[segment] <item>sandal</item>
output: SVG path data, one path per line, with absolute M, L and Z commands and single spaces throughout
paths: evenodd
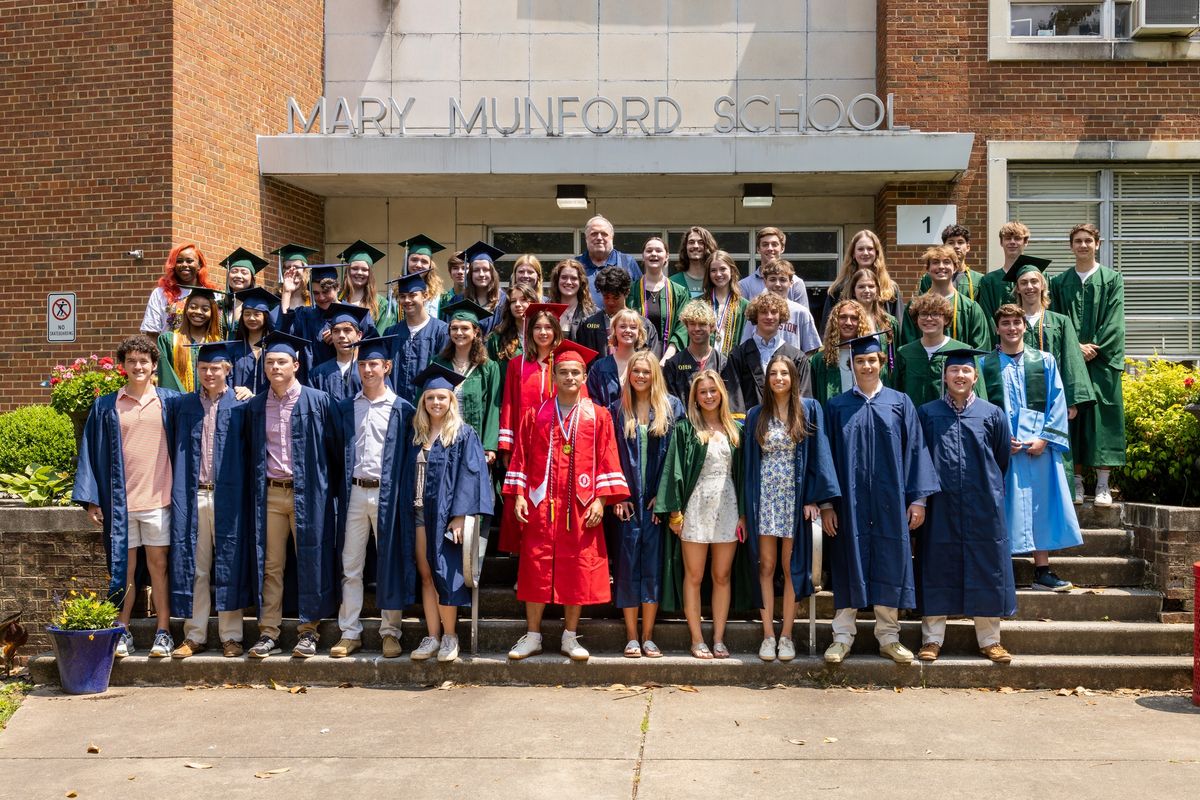
M 651 640 L 646 640 L 642 645 L 641 649 L 644 656 L 648 658 L 662 658 L 662 653 L 658 646 Z
M 714 642 L 713 649 L 713 657 L 717 659 L 724 659 L 729 657 L 731 654 L 723 642 Z
M 704 641 L 691 645 L 690 651 L 693 657 L 702 660 L 710 660 L 714 657 L 712 652 Z
M 629 658 L 639 658 L 641 655 L 641 648 L 639 644 L 636 640 L 630 640 L 624 648 L 624 657 Z

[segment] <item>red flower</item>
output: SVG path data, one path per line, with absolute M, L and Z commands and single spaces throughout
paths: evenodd
M 61 382 L 61 379 L 56 377 L 51 377 L 50 381 L 49 382 L 51 386 L 55 386 Z
M 98 386 L 94 388 L 94 396 L 98 398 L 101 394 L 101 391 L 99 386 Z
M 1185 378 L 1184 383 L 1185 388 L 1192 388 L 1196 380 L 1192 377 L 1187 377 L 1189 378 Z
M 112 357 L 107 356 L 100 358 L 97 362 L 99 366 L 103 367 L 113 365 L 114 361 Z

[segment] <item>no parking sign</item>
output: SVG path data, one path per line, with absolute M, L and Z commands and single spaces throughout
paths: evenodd
M 59 292 L 48 294 L 47 309 L 47 342 L 74 342 L 76 338 L 76 323 L 77 313 L 76 294 L 72 292 Z

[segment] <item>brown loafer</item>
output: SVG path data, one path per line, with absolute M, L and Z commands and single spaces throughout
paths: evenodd
M 183 659 L 207 650 L 206 645 L 194 641 L 186 638 L 182 643 L 171 652 L 171 657 L 175 659 Z
M 233 640 L 222 641 L 222 653 L 225 658 L 233 658 L 242 656 L 244 652 L 242 643 Z
M 980 648 L 980 653 L 993 662 L 1006 664 L 1012 662 L 1012 656 L 1001 644 L 997 643 L 984 648 Z
M 942 645 L 936 642 L 927 642 L 920 649 L 917 656 L 919 660 L 929 662 L 936 661 L 939 656 Z
M 343 658 L 348 656 L 361 649 L 361 641 L 356 639 L 343 638 L 331 648 L 330 655 L 333 658 Z
M 394 658 L 399 657 L 402 653 L 401 643 L 397 637 L 390 635 L 384 635 L 382 638 L 382 654 L 384 658 Z

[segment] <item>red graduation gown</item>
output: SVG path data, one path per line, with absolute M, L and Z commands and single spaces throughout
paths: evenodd
M 502 493 L 527 497 L 529 504 L 529 520 L 521 534 L 517 595 L 520 601 L 574 605 L 605 603 L 610 600 L 610 580 L 602 521 L 591 527 L 583 527 L 584 511 L 598 497 L 611 504 L 629 497 L 629 490 L 620 464 L 611 417 L 607 410 L 582 397 L 575 412 L 578 416 L 569 454 L 564 452 L 566 443 L 558 420 L 557 401 L 551 400 L 526 410 L 519 427 Z

